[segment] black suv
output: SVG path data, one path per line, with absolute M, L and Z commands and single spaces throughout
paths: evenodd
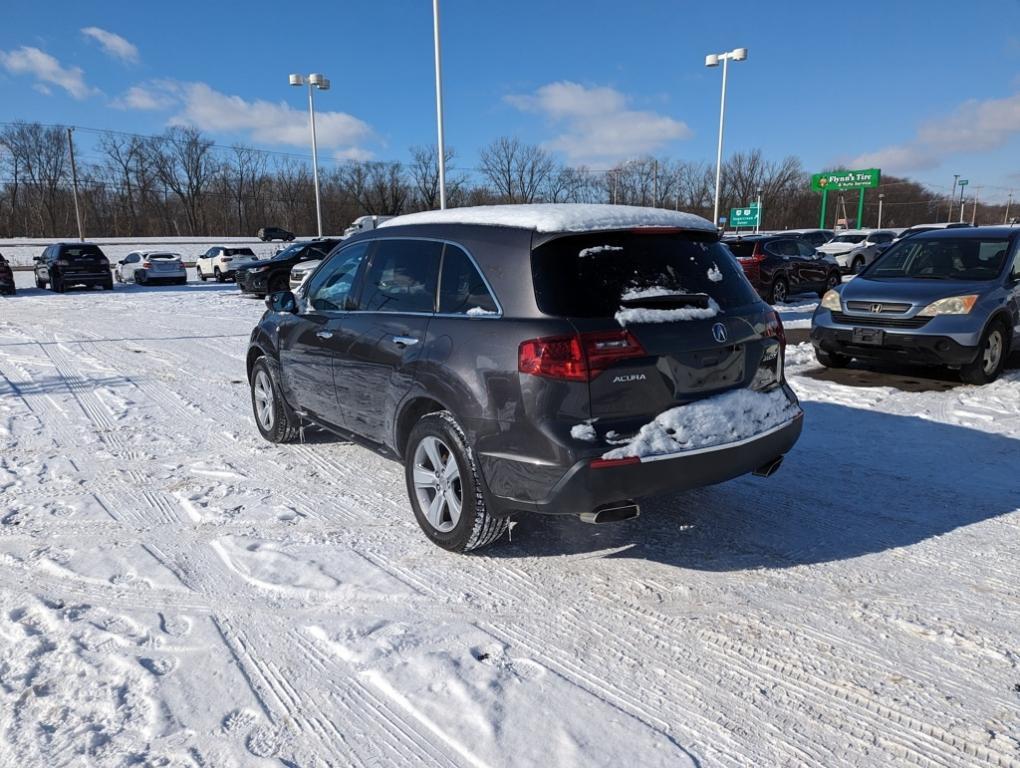
M 257 232 L 257 236 L 261 241 L 266 242 L 277 240 L 281 240 L 287 242 L 293 241 L 295 237 L 294 233 L 279 227 L 262 227 Z
M 10 266 L 4 256 L 0 253 L 0 295 L 14 295 L 16 291 L 13 272 Z
M 760 296 L 770 303 L 784 303 L 791 294 L 814 292 L 820 296 L 841 283 L 842 278 L 839 266 L 832 258 L 821 253 L 797 235 L 779 234 L 740 236 L 727 235 L 723 241 L 735 255 L 745 274 Z
M 46 288 L 48 284 L 52 290 L 59 293 L 72 286 L 81 285 L 88 287 L 100 286 L 107 290 L 113 290 L 113 277 L 109 261 L 100 248 L 95 243 L 56 243 L 46 248 L 41 256 L 35 258 L 34 270 L 36 286 L 40 288 Z
M 237 270 L 236 281 L 242 292 L 263 296 L 269 293 L 288 290 L 291 267 L 301 262 L 323 259 L 341 242 L 340 238 L 323 238 L 306 242 L 294 243 L 269 259 L 246 264 Z
M 407 215 L 345 241 L 304 283 L 298 293 L 273 293 L 266 300 L 269 309 L 252 333 L 246 362 L 257 428 L 272 443 L 295 440 L 305 422 L 363 438 L 403 461 L 411 504 L 420 526 L 434 543 L 456 552 L 493 543 L 507 528 L 510 514 L 529 512 L 575 515 L 590 523 L 634 518 L 639 497 L 713 484 L 751 472 L 770 475 L 801 433 L 802 412 L 783 375 L 785 339 L 777 313 L 760 300 L 708 221 L 684 214 L 625 206 L 546 205 L 469 208 Z

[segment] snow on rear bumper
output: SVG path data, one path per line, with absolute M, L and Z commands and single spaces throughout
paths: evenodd
M 723 482 L 747 474 L 789 451 L 799 439 L 803 423 L 803 413 L 798 404 L 788 420 L 757 433 L 729 442 L 670 453 L 605 462 L 597 455 L 578 460 L 550 486 L 540 488 L 527 482 L 548 471 L 549 467 L 534 467 L 535 473 L 525 472 L 520 464 L 512 469 L 522 492 L 530 492 L 530 497 L 501 497 L 487 492 L 487 503 L 496 514 L 526 511 L 548 514 L 577 515 L 611 503 L 664 494 L 675 493 Z

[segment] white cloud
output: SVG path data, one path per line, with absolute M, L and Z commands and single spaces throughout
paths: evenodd
M 55 57 L 35 47 L 23 46 L 10 52 L 0 51 L 0 66 L 13 74 L 28 74 L 34 76 L 43 89 L 47 90 L 45 84 L 51 84 L 62 88 L 76 99 L 84 99 L 97 91 L 86 84 L 83 70 L 77 67 L 64 68 Z
M 506 96 L 505 101 L 520 110 L 542 114 L 554 123 L 563 126 L 563 132 L 544 144 L 548 149 L 564 153 L 571 162 L 613 162 L 651 153 L 671 141 L 689 138 L 693 134 L 686 123 L 654 112 L 627 109 L 628 97 L 611 87 L 586 87 L 577 83 L 563 81 L 548 84 L 539 88 L 532 94 Z
M 97 41 L 104 52 L 113 57 L 129 63 L 137 63 L 139 59 L 139 52 L 137 47 L 121 36 L 95 26 L 91 26 L 80 29 L 83 35 Z
M 155 80 L 133 86 L 110 104 L 116 108 L 136 110 L 175 110 L 169 121 L 171 125 L 189 125 L 211 133 L 242 135 L 256 143 L 307 148 L 310 141 L 308 115 L 306 109 L 296 109 L 286 103 L 261 100 L 248 101 L 240 96 L 225 94 L 204 83 Z M 334 157 L 339 160 L 372 158 L 371 152 L 360 145 L 375 138 L 371 127 L 360 119 L 345 113 L 316 109 L 317 141 L 321 148 L 334 151 Z
M 873 166 L 896 172 L 925 170 L 937 166 L 943 158 L 956 154 L 995 150 L 1005 145 L 1011 138 L 1020 133 L 1020 93 L 1005 98 L 967 101 L 959 105 L 950 115 L 927 120 L 920 124 L 914 138 L 904 144 L 886 147 L 876 152 L 865 154 L 853 159 L 854 167 Z
M 174 83 L 167 81 L 153 81 L 149 83 L 130 87 L 119 97 L 111 102 L 110 106 L 118 109 L 151 111 L 170 109 L 178 103 L 179 89 Z

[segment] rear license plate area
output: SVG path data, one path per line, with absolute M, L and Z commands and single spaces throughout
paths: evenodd
M 864 345 L 882 345 L 884 342 L 884 331 L 880 329 L 866 328 L 854 328 L 852 337 L 853 343 Z

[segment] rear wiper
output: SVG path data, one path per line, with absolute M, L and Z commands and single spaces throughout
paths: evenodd
M 669 293 L 663 294 L 622 298 L 620 302 L 623 307 L 670 308 L 689 307 L 708 308 L 710 297 L 703 293 Z

